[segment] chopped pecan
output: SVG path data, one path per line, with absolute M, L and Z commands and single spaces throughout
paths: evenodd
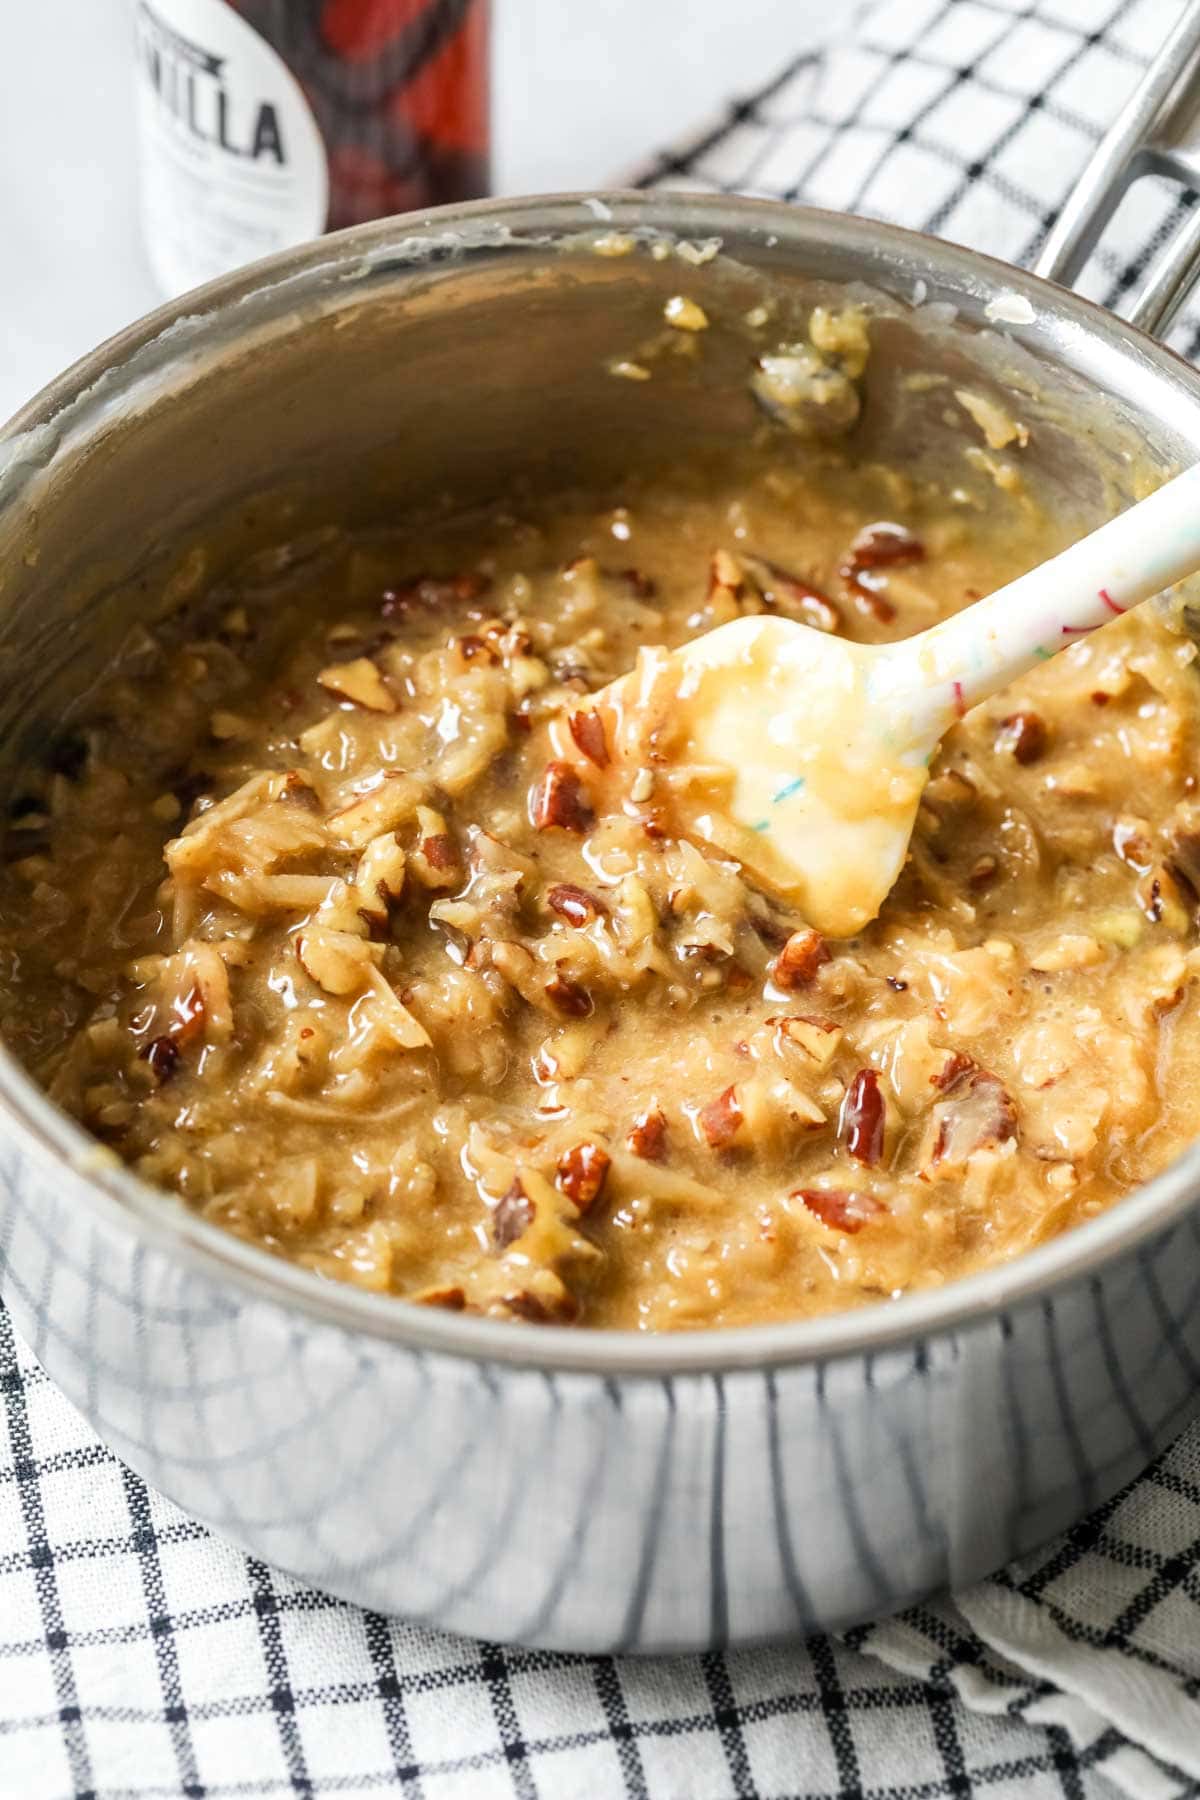
M 834 1230 L 848 1234 L 857 1234 L 870 1220 L 887 1212 L 887 1207 L 872 1195 L 862 1191 L 833 1188 L 802 1188 L 793 1191 L 791 1198 L 797 1198 L 824 1224 Z
M 204 1032 L 206 1018 L 206 1008 L 202 990 L 198 982 L 193 982 L 187 991 L 173 1001 L 168 1029 L 169 1034 L 180 1045 L 185 1045 Z
M 611 1166 L 611 1159 L 606 1151 L 599 1146 L 589 1142 L 581 1142 L 563 1154 L 557 1162 L 556 1177 L 558 1187 L 581 1213 L 586 1213 L 601 1195 Z
M 772 967 L 772 978 L 778 987 L 787 991 L 793 991 L 811 983 L 821 965 L 829 960 L 829 953 L 821 934 L 810 928 L 790 934 Z
M 924 543 L 900 525 L 886 520 L 865 526 L 852 542 L 840 572 L 847 579 L 854 581 L 862 572 L 901 565 L 908 565 L 924 561 L 926 554 Z
M 1147 834 L 1149 827 L 1142 820 L 1125 817 L 1115 820 L 1112 835 L 1113 848 L 1119 858 L 1139 874 L 1144 874 L 1151 868 L 1154 858 L 1153 851 Z M 1200 838 L 1196 848 L 1200 851 Z
M 745 583 L 741 567 L 737 560 L 723 549 L 719 549 L 711 557 L 707 602 L 710 619 L 715 625 L 727 622 L 739 615 L 740 609 L 739 603 L 745 591 Z
M 547 890 L 546 899 L 549 908 L 572 926 L 583 927 L 598 917 L 607 913 L 607 909 L 599 897 L 587 890 L 569 883 L 559 883 Z
M 491 577 L 477 571 L 467 571 L 450 578 L 418 577 L 393 589 L 385 589 L 381 596 L 381 613 L 384 618 L 404 617 L 418 606 L 433 610 L 469 603 L 482 597 L 492 586 Z
M 1168 823 L 1164 831 L 1166 846 L 1165 862 L 1170 873 L 1194 895 L 1200 897 L 1200 815 L 1193 805 L 1181 807 Z M 1123 853 L 1118 845 L 1118 855 Z
M 594 813 L 578 775 L 567 763 L 552 761 L 547 766 L 541 779 L 532 790 L 530 798 L 530 815 L 533 826 L 539 830 L 557 827 L 582 835 L 587 832 L 594 820 Z
M 943 1092 L 950 1088 L 961 1077 L 971 1071 L 980 1068 L 973 1057 L 962 1051 L 955 1050 L 949 1052 L 941 1068 L 931 1079 L 933 1085 Z
M 513 1180 L 508 1191 L 498 1202 L 492 1214 L 491 1226 L 493 1243 L 498 1250 L 503 1250 L 524 1233 L 533 1222 L 534 1216 L 533 1204 L 526 1194 L 519 1177 Z
M 602 768 L 608 766 L 610 759 L 603 721 L 598 713 L 588 708 L 572 713 L 568 719 L 568 729 L 578 749 L 596 766 Z
M 572 1323 L 579 1315 L 579 1301 L 564 1288 L 562 1293 L 551 1301 L 529 1290 L 524 1290 L 504 1296 L 502 1304 L 514 1316 L 533 1323 Z
M 1159 864 L 1141 876 L 1135 886 L 1135 897 L 1140 908 L 1153 924 L 1165 924 L 1168 930 L 1182 933 L 1188 929 L 1194 898 L 1191 886 L 1183 887 L 1166 864 Z
M 139 1054 L 148 1064 L 157 1081 L 161 1084 L 166 1082 L 174 1073 L 178 1065 L 181 1053 L 177 1040 L 166 1034 L 157 1037 L 145 1046 Z
M 850 1156 L 865 1166 L 874 1166 L 882 1160 L 884 1150 L 886 1115 L 885 1104 L 877 1072 L 865 1067 L 855 1075 L 842 1103 L 839 1125 L 839 1134 Z
M 319 684 L 335 695 L 367 710 L 388 714 L 396 712 L 396 700 L 384 682 L 379 669 L 369 658 L 363 656 L 344 663 L 331 665 L 321 670 L 316 677 Z
M 1048 739 L 1047 729 L 1041 716 L 1029 710 L 1022 710 L 1002 720 L 996 741 L 996 749 L 1008 752 L 1019 764 L 1026 766 L 1040 759 L 1046 751 Z
M 807 1015 L 773 1016 L 766 1023 L 773 1025 L 779 1040 L 794 1047 L 821 1069 L 828 1068 L 843 1038 L 842 1028 L 829 1019 Z
M 665 1159 L 667 1123 L 665 1116 L 658 1107 L 647 1110 L 636 1119 L 626 1138 L 626 1146 L 630 1153 L 645 1160 L 659 1162 Z
M 841 613 L 833 601 L 809 581 L 762 557 L 747 556 L 742 558 L 767 604 L 786 615 L 827 633 L 837 632 L 842 624 Z
M 463 1288 L 459 1286 L 445 1286 L 428 1289 L 412 1297 L 416 1304 L 453 1312 L 460 1312 L 466 1309 L 466 1297 Z
M 475 634 L 467 634 L 452 639 L 451 644 L 463 661 L 468 663 L 479 659 L 493 665 L 499 660 L 497 653 L 483 638 Z
M 734 1142 L 743 1124 L 743 1113 L 738 1098 L 735 1084 L 731 1084 L 715 1099 L 702 1108 L 697 1116 L 697 1123 L 706 1142 L 712 1149 L 725 1149 Z
M 1160 923 L 1163 915 L 1162 883 L 1158 877 L 1152 877 L 1148 884 L 1142 884 L 1144 891 L 1138 893 L 1139 903 L 1152 923 Z
M 406 874 L 406 856 L 395 833 L 384 833 L 369 843 L 360 856 L 354 875 L 354 886 L 360 911 L 372 922 L 386 922 L 390 904 L 402 896 Z
M 282 790 L 279 795 L 279 802 L 289 804 L 310 812 L 321 812 L 321 804 L 319 798 L 308 777 L 299 769 L 291 769 L 286 773 Z
M 437 833 L 420 841 L 420 851 L 432 869 L 443 871 L 455 867 L 459 859 L 454 841 L 448 833 Z
M 853 541 L 838 572 L 864 607 L 881 623 L 890 623 L 896 617 L 896 608 L 886 595 L 886 576 L 879 572 L 895 566 L 920 562 L 926 557 L 924 544 L 900 526 L 889 522 L 881 522 L 864 528 Z
M 967 1057 L 955 1052 L 949 1063 L 959 1065 L 949 1079 L 938 1079 L 944 1098 L 933 1107 L 931 1117 L 931 1143 L 927 1161 L 928 1167 L 962 1165 L 975 1151 L 1005 1142 L 1016 1135 L 1018 1122 L 1015 1106 L 999 1078 Z
M 570 1017 L 586 1017 L 593 1011 L 593 1002 L 591 996 L 583 986 L 560 973 L 544 986 L 546 996 L 559 1011 Z
M 306 974 L 328 994 L 347 995 L 356 992 L 365 985 L 371 960 L 370 946 L 365 939 L 354 933 L 331 927 L 313 925 L 296 935 L 294 941 L 295 953 Z

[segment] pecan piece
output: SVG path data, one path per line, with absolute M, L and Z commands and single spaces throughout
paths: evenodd
M 475 634 L 467 634 L 451 639 L 451 647 L 455 649 L 463 662 L 468 663 L 477 659 L 481 659 L 490 664 L 498 662 L 499 658 L 492 646 L 481 637 Z
M 864 607 L 881 623 L 890 623 L 897 616 L 895 607 L 886 596 L 886 576 L 879 572 L 895 566 L 920 562 L 926 557 L 923 543 L 900 526 L 890 522 L 880 522 L 864 528 L 853 541 L 838 572 Z
M 626 1146 L 630 1153 L 645 1160 L 659 1162 L 665 1159 L 667 1122 L 661 1110 L 655 1107 L 646 1111 L 636 1119 L 626 1138 Z
M 996 741 L 996 749 L 1010 753 L 1018 764 L 1026 766 L 1038 760 L 1044 755 L 1048 740 L 1047 728 L 1041 716 L 1029 710 L 1022 710 L 1002 720 Z
M 847 579 L 853 581 L 864 572 L 888 567 L 918 563 L 926 558 L 925 544 L 901 525 L 888 521 L 881 521 L 864 527 L 852 542 L 840 572 Z
M 887 1212 L 886 1206 L 872 1195 L 862 1191 L 832 1188 L 809 1189 L 803 1188 L 792 1191 L 791 1199 L 797 1198 L 825 1225 L 834 1230 L 848 1234 L 856 1234 L 872 1219 Z
M 157 1037 L 145 1046 L 139 1054 L 148 1064 L 151 1071 L 160 1085 L 166 1082 L 174 1074 L 180 1059 L 180 1051 L 178 1043 L 173 1037 L 164 1034 Z
M 1153 865 L 1154 855 L 1147 834 L 1149 828 L 1143 820 L 1127 817 L 1116 819 L 1113 827 L 1112 838 L 1114 851 L 1120 859 L 1139 874 L 1146 874 Z M 1200 837 L 1196 841 L 1196 850 L 1200 853 Z M 1200 860 L 1197 860 L 1197 873 L 1200 877 Z M 1181 870 L 1186 878 L 1186 870 Z
M 718 1150 L 727 1148 L 734 1142 L 743 1124 L 743 1112 L 738 1098 L 735 1084 L 730 1084 L 718 1097 L 703 1107 L 697 1115 L 697 1124 L 708 1146 Z
M 1195 895 L 1200 896 L 1200 818 L 1195 807 L 1185 805 L 1168 821 L 1163 833 L 1167 848 L 1164 860 L 1169 872 Z M 1128 861 L 1133 860 L 1117 845 L 1118 852 Z M 1147 852 L 1146 861 L 1148 867 L 1151 858 Z
M 612 1160 L 606 1151 L 594 1143 L 582 1142 L 564 1153 L 558 1160 L 556 1171 L 557 1186 L 582 1214 L 588 1212 L 603 1191 Z
M 602 900 L 589 891 L 570 883 L 559 883 L 547 890 L 546 901 L 550 909 L 574 927 L 582 927 L 608 912 Z
M 547 997 L 558 1010 L 567 1016 L 580 1018 L 588 1016 L 593 1011 L 593 1002 L 587 990 L 578 983 L 559 973 L 545 987 L 544 991 Z
M 412 873 L 420 884 L 428 889 L 445 890 L 456 886 L 461 876 L 461 853 L 442 813 L 420 804 L 416 809 L 417 839 L 411 858 Z
M 492 1214 L 491 1226 L 493 1242 L 497 1250 L 505 1249 L 526 1231 L 534 1220 L 534 1208 L 524 1189 L 519 1177 L 515 1177 L 507 1193 L 498 1202 Z
M 187 991 L 172 1002 L 172 1016 L 168 1026 L 169 1035 L 180 1045 L 185 1045 L 204 1032 L 206 1017 L 206 1008 L 202 990 L 197 982 L 193 982 Z
M 885 1104 L 877 1072 L 865 1067 L 856 1074 L 843 1100 L 839 1122 L 839 1134 L 850 1156 L 865 1166 L 874 1166 L 883 1159 L 886 1118 Z
M 1018 1119 L 1012 1099 L 997 1076 L 960 1053 L 953 1054 L 938 1083 L 945 1097 L 932 1108 L 930 1145 L 925 1172 L 939 1165 L 958 1167 L 977 1151 L 1002 1143 L 1016 1136 Z
M 414 1303 L 452 1312 L 460 1312 L 466 1309 L 466 1297 L 463 1288 L 459 1286 L 446 1286 L 438 1288 L 431 1288 L 413 1296 Z
M 320 801 L 310 781 L 300 770 L 292 769 L 286 772 L 283 788 L 279 796 L 279 802 L 293 805 L 309 812 L 318 813 L 322 811 Z
M 454 842 L 449 834 L 442 832 L 423 839 L 420 843 L 420 852 L 432 869 L 443 871 L 458 866 L 458 856 Z
M 417 577 L 396 588 L 384 589 L 381 595 L 380 612 L 385 619 L 404 618 L 417 606 L 432 610 L 469 603 L 483 596 L 492 586 L 491 577 L 477 571 L 467 571 L 449 578 Z
M 964 1075 L 980 1067 L 973 1058 L 965 1052 L 954 1050 L 949 1053 L 940 1071 L 931 1078 L 933 1085 L 943 1092 L 949 1089 Z
M 597 767 L 603 768 L 608 766 L 610 759 L 603 720 L 594 710 L 584 709 L 572 713 L 568 719 L 568 729 L 578 749 Z
M 346 700 L 366 710 L 389 714 L 397 710 L 396 700 L 385 684 L 379 669 L 369 658 L 363 656 L 344 663 L 330 665 L 319 672 L 316 678 L 318 683 L 339 698 Z
M 355 933 L 314 924 L 294 937 L 295 954 L 306 974 L 328 994 L 345 995 L 357 992 L 365 985 L 371 960 L 370 947 L 366 940 Z
M 793 991 L 811 983 L 821 965 L 829 960 L 829 953 L 821 934 L 810 928 L 790 934 L 773 965 L 772 976 L 775 984 L 786 991 Z
M 533 1323 L 572 1323 L 578 1318 L 580 1309 L 578 1300 L 564 1289 L 562 1293 L 550 1301 L 527 1289 L 503 1297 L 502 1304 L 514 1316 Z
M 843 1038 L 843 1029 L 831 1020 L 811 1015 L 777 1016 L 768 1018 L 767 1023 L 775 1028 L 777 1041 L 794 1047 L 822 1070 L 830 1064 Z
M 407 867 L 405 854 L 396 835 L 385 833 L 374 839 L 363 850 L 354 873 L 354 886 L 360 911 L 372 923 L 386 923 L 390 904 L 401 897 L 404 889 Z
M 713 624 L 725 623 L 738 616 L 741 609 L 739 603 L 745 591 L 745 582 L 739 562 L 725 550 L 719 548 L 711 557 L 707 602 L 710 619 Z
M 578 775 L 567 763 L 552 761 L 547 766 L 541 779 L 532 791 L 530 798 L 530 819 L 535 829 L 542 830 L 556 827 L 582 835 L 587 832 L 594 820 L 594 813 Z
M 832 600 L 813 584 L 765 558 L 745 555 L 743 559 L 767 604 L 789 616 L 827 633 L 837 632 L 842 624 L 842 614 Z

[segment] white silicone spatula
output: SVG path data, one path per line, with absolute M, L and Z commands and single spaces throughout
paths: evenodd
M 845 641 L 775 615 L 747 616 L 716 628 L 665 658 L 644 657 L 636 670 L 592 699 L 604 722 L 612 763 L 645 755 L 648 709 L 659 709 L 672 761 L 708 767 L 717 777 L 691 799 L 682 787 L 676 823 L 684 831 L 736 856 L 756 879 L 794 903 L 813 926 L 832 936 L 850 936 L 876 915 L 903 866 L 932 755 L 945 731 L 970 708 L 1029 669 L 1200 568 L 1200 469 L 1197 465 L 1056 557 L 942 623 L 908 640 L 878 647 Z

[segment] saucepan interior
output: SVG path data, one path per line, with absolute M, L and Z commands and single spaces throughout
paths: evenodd
M 630 474 L 723 455 L 768 428 L 747 381 L 758 353 L 801 336 L 812 305 L 857 301 L 872 315 L 872 355 L 852 453 L 902 465 L 913 478 L 958 486 L 994 514 L 1037 500 L 1066 542 L 1195 457 L 1200 441 L 1200 384 L 1181 362 L 1075 297 L 955 247 L 850 219 L 740 200 L 615 196 L 478 205 L 349 232 L 201 290 L 105 346 L 29 405 L 0 442 L 0 799 L 18 764 L 58 732 L 135 629 L 183 604 L 249 551 L 325 526 L 412 518 L 482 501 L 580 486 L 615 492 Z M 356 1327 L 461 1351 L 552 1365 L 703 1366 L 820 1355 L 923 1331 L 1073 1273 L 1188 1203 L 1199 1182 L 1190 1157 L 1112 1215 L 1008 1268 L 865 1315 L 653 1343 L 449 1318 L 321 1284 L 217 1233 L 115 1170 L 96 1164 L 95 1201 L 223 1274 Z M 985 459 L 963 457 L 979 436 L 953 394 L 965 385 L 1012 408 L 1035 427 L 1024 463 L 1024 498 L 999 487 Z M 87 1158 L 86 1142 L 6 1060 L 0 1074 L 7 1129 L 33 1155 Z M 693 356 L 656 355 L 665 301 L 679 293 L 697 301 L 711 321 Z M 650 379 L 629 379 L 622 366 L 650 357 Z M 781 455 L 804 453 L 781 431 Z

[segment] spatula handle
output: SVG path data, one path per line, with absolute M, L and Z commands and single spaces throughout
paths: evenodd
M 909 702 L 913 745 L 936 742 L 955 718 L 1017 677 L 1200 568 L 1200 465 L 1194 466 L 1048 562 L 900 646 L 899 661 L 886 685 Z

